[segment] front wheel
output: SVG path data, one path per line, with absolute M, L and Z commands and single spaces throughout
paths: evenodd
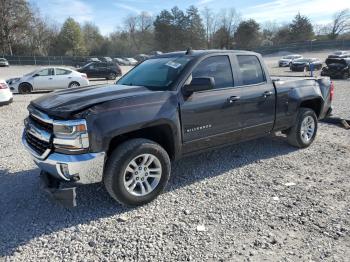
M 18 92 L 21 94 L 27 94 L 31 93 L 32 89 L 32 86 L 28 83 L 22 83 L 19 85 Z
M 288 129 L 287 135 L 288 143 L 296 147 L 301 148 L 305 148 L 311 145 L 315 138 L 317 131 L 318 125 L 317 121 L 317 117 L 315 113 L 312 109 L 306 108 L 300 108 L 295 125 L 289 130 Z
M 164 189 L 170 176 L 171 166 L 169 157 L 166 151 L 158 144 L 150 140 L 144 139 L 132 139 L 121 144 L 111 154 L 106 163 L 104 175 L 104 184 L 108 193 L 116 200 L 122 204 L 130 206 L 136 206 L 145 204 L 155 199 Z

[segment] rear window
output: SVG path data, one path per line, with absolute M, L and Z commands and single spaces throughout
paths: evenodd
M 240 55 L 238 56 L 237 56 L 240 72 L 242 79 L 243 85 L 249 85 L 262 83 L 266 81 L 261 65 L 257 57 L 253 55 Z
M 56 71 L 56 75 L 67 75 L 71 73 L 71 71 L 69 70 L 59 68 L 55 68 L 57 69 L 54 71 Z

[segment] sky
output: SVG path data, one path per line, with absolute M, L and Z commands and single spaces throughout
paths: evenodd
M 88 21 L 92 22 L 100 28 L 102 34 L 106 35 L 123 25 L 124 18 L 130 15 L 136 15 L 142 11 L 146 11 L 152 15 L 156 15 L 163 9 L 170 9 L 176 5 L 181 9 L 184 10 L 192 4 L 201 10 L 205 7 L 209 7 L 215 11 L 219 11 L 222 9 L 235 8 L 245 19 L 252 18 L 261 23 L 269 22 L 286 23 L 290 22 L 298 12 L 309 17 L 313 24 L 324 24 L 330 22 L 333 14 L 341 9 L 350 8 L 350 0 L 338 0 L 334 1 L 328 0 L 268 0 L 264 1 L 254 0 L 189 0 L 115 0 L 29 0 L 30 3 L 35 5 L 40 11 L 43 16 L 62 24 L 66 18 L 71 17 L 81 23 Z

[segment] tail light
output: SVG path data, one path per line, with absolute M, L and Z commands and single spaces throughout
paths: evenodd
M 7 89 L 8 87 L 6 83 L 0 83 L 0 89 Z
M 334 96 L 334 85 L 333 81 L 331 81 L 330 90 L 330 101 L 332 101 Z

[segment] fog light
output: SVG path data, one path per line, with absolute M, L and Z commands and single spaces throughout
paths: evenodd
M 59 164 L 61 172 L 66 178 L 70 178 L 69 167 L 68 169 L 68 164 L 62 163 Z

